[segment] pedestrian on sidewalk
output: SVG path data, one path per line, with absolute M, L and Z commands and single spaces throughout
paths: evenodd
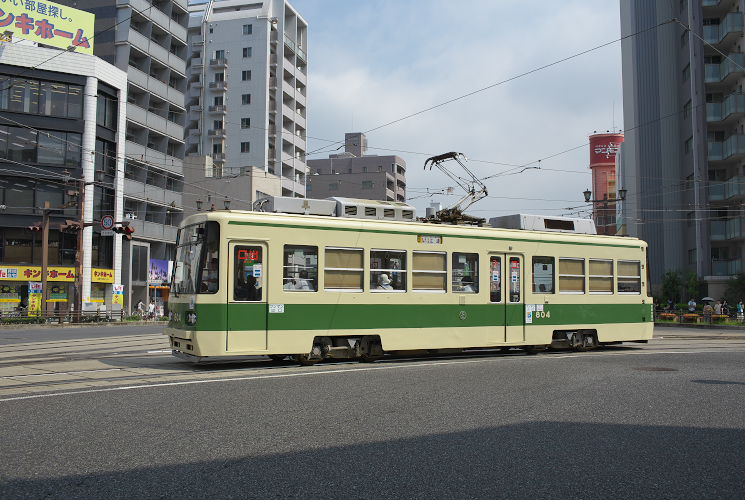
M 718 315 L 721 315 L 722 311 L 722 306 L 720 302 L 721 301 L 717 301 L 714 306 L 714 313 Z
M 154 300 L 151 300 L 148 306 L 148 319 L 153 319 L 155 315 L 155 304 Z
M 745 306 L 743 303 L 742 299 L 738 302 L 737 307 L 737 319 L 742 322 L 744 318 L 745 320 Z
M 691 298 L 688 303 L 688 308 L 690 313 L 695 313 L 696 307 L 697 304 L 693 298 Z

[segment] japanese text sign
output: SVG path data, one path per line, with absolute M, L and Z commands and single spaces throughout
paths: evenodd
M 93 42 L 95 18 L 93 14 L 49 1 L 25 0 L 0 0 L 0 32 L 10 31 L 16 37 L 64 49 L 74 45 L 76 52 L 93 54 Z

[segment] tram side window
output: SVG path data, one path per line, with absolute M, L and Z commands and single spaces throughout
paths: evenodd
M 637 294 L 641 293 L 641 267 L 639 261 L 619 261 L 617 263 L 617 273 L 618 277 L 617 290 L 620 293 L 630 293 Z
M 284 245 L 284 252 L 283 275 L 283 289 L 286 291 L 299 291 L 314 292 L 318 290 L 318 247 L 312 246 Z
M 559 258 L 559 287 L 560 293 L 575 294 L 585 294 L 585 269 L 584 259 L 572 258 Z
M 466 293 L 478 293 L 478 254 L 474 253 L 466 253 L 454 252 L 452 255 L 452 288 L 453 292 Z
M 601 260 L 589 259 L 589 292 L 592 294 L 613 294 L 613 260 Z
M 493 256 L 490 259 L 490 302 L 502 302 L 502 276 L 501 265 L 502 267 L 501 257 Z
M 554 257 L 534 256 L 532 259 L 533 268 L 532 283 L 532 289 L 533 293 L 548 294 L 555 294 L 555 282 L 554 273 L 555 261 Z
M 263 276 L 262 253 L 261 247 L 245 246 L 236 246 L 234 250 L 234 284 L 233 299 L 236 301 L 262 301 Z
M 354 291 L 361 292 L 363 289 L 363 249 L 326 247 L 325 252 L 324 285 L 324 289 L 329 290 L 335 290 Z
M 416 291 L 446 292 L 447 268 L 446 264 L 447 257 L 445 252 L 430 252 L 414 251 L 412 262 L 412 289 Z
M 406 250 L 370 250 L 370 291 L 406 291 Z

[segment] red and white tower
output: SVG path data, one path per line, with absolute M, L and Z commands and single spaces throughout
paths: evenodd
M 592 172 L 592 187 L 593 217 L 599 234 L 616 234 L 616 200 L 617 196 L 616 175 L 616 156 L 624 137 L 623 133 L 600 133 L 589 136 L 590 148 L 590 168 Z

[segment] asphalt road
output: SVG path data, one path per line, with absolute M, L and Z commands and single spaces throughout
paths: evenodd
M 374 364 L 340 363 L 303 367 L 257 362 L 194 368 L 162 353 L 141 354 L 139 344 L 123 356 L 106 351 L 71 361 L 45 360 L 41 354 L 0 361 L 2 440 L 0 467 L 0 498 L 626 498 L 745 498 L 742 459 L 745 448 L 745 340 L 679 339 L 666 329 L 666 337 L 645 345 L 585 353 L 478 355 L 388 360 Z M 89 352 L 92 341 L 80 340 Z M 101 366 L 74 371 L 94 363 Z M 22 369 L 36 372 L 12 375 Z

